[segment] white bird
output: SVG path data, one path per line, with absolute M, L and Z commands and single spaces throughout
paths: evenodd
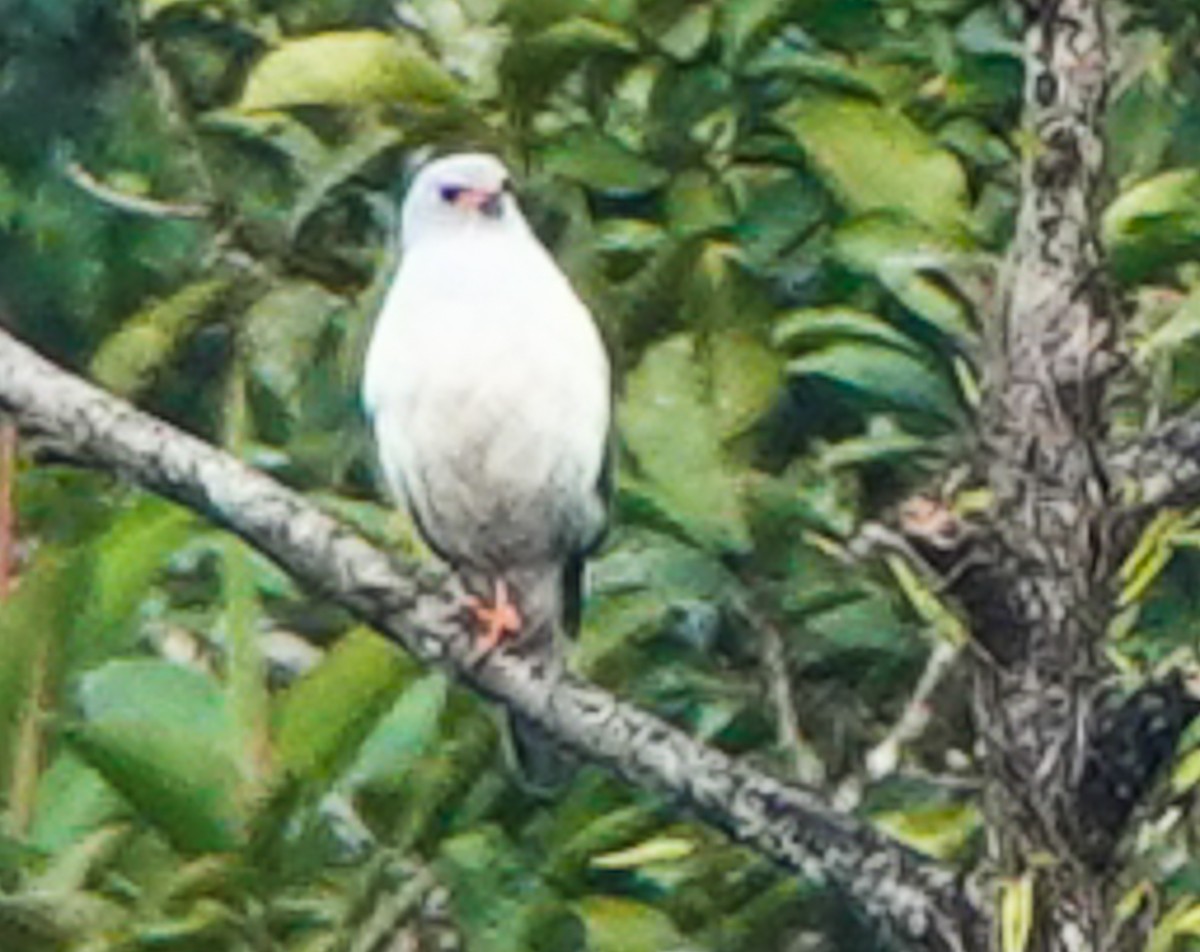
M 560 670 L 562 654 L 554 632 L 577 630 L 583 559 L 599 542 L 607 519 L 611 385 L 608 357 L 590 313 L 525 220 L 509 188 L 509 175 L 500 160 L 485 154 L 457 154 L 431 162 L 417 174 L 406 197 L 401 218 L 401 262 L 385 300 L 367 354 L 363 387 L 385 479 L 432 549 L 457 572 L 474 598 L 474 612 L 482 627 L 478 648 L 485 653 L 506 639 Z M 528 722 L 514 724 L 515 753 L 534 786 L 552 785 L 563 776 L 562 759 L 546 751 L 544 740 Z

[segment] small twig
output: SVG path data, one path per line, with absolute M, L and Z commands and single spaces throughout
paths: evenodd
M 864 759 L 866 779 L 876 783 L 899 770 L 903 748 L 921 736 L 930 720 L 930 699 L 959 655 L 960 646 L 940 639 L 934 646 L 927 661 L 926 666 L 900 716 L 884 738 L 869 751 Z M 863 789 L 863 778 L 853 775 L 841 784 L 833 796 L 833 801 L 842 809 L 852 809 L 860 802 Z
M 793 775 L 801 782 L 819 788 L 827 778 L 824 765 L 814 751 L 805 743 L 794 700 L 793 687 L 787 664 L 784 637 L 778 626 L 751 605 L 745 598 L 737 606 L 739 611 L 759 633 L 762 640 L 762 665 L 767 678 L 771 704 L 775 717 L 778 743 L 787 755 Z
M 0 602 L 4 601 L 11 591 L 15 566 L 15 493 L 17 429 L 13 421 L 5 417 L 0 420 Z
M 867 772 L 872 780 L 878 780 L 894 772 L 899 765 L 902 749 L 920 737 L 930 720 L 930 699 L 959 655 L 960 646 L 944 641 L 938 641 L 931 651 L 924 670 L 900 717 L 882 741 L 869 751 L 865 759 Z
M 130 214 L 159 219 L 177 219 L 200 220 L 209 217 L 209 209 L 203 205 L 188 203 L 169 203 L 124 192 L 101 181 L 77 161 L 70 161 L 63 166 L 63 172 L 70 182 L 94 198 L 109 206 Z
M 374 952 L 386 940 L 393 936 L 417 908 L 427 895 L 438 883 L 429 868 L 421 868 L 395 891 L 382 897 L 367 921 L 357 932 L 348 952 Z

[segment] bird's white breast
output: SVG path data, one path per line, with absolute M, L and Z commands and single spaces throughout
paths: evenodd
M 596 490 L 609 428 L 610 388 L 608 362 L 592 319 L 546 252 L 523 228 L 520 233 L 468 234 L 421 243 L 406 255 L 378 322 L 368 356 L 363 394 L 374 419 L 382 464 L 392 487 L 419 513 L 435 545 L 446 551 L 459 541 L 474 554 L 491 544 L 488 530 L 508 535 L 503 544 L 533 549 L 586 545 L 585 535 L 598 531 L 602 513 Z

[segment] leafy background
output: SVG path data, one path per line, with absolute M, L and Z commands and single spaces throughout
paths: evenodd
M 979 505 L 970 470 L 984 333 L 1017 202 L 1021 53 L 1016 12 L 975 0 L 291 0 L 0 0 L 0 319 L 61 361 L 286 480 L 383 543 L 420 555 L 412 530 L 382 501 L 356 397 L 363 346 L 395 259 L 395 214 L 406 177 L 429 149 L 494 149 L 517 171 L 526 212 L 600 319 L 620 373 L 620 485 L 613 533 L 594 566 L 577 668 L 715 744 L 813 784 L 915 847 L 971 868 L 983 849 L 959 621 L 905 559 L 856 560 L 850 539 L 940 472 L 960 473 L 957 507 Z M 190 950 L 620 952 L 873 949 L 870 933 L 835 894 L 780 872 L 658 801 L 588 767 L 553 801 L 535 801 L 508 780 L 491 709 L 305 594 L 262 558 L 180 510 L 95 473 L 26 465 L 3 487 L 18 511 L 14 578 L 0 614 L 0 947 L 6 950 Z M 1126 7 L 1109 124 L 1112 180 L 1102 235 L 1129 311 L 1130 378 L 1113 405 L 1116 431 L 1131 434 L 1192 402 L 1200 389 L 1200 14 L 1163 0 Z M 1125 680 L 1195 656 L 1197 517 L 1173 512 L 1156 521 L 1127 565 L 1110 653 Z M 1200 779 L 1200 752 L 1186 752 L 1135 844 L 1129 895 L 1155 898 L 1157 952 L 1200 944 L 1200 871 L 1190 793 Z M 935 690 L 904 716 L 923 673 Z

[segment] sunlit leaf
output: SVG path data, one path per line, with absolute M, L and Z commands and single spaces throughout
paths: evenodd
M 1033 892 L 1033 878 L 1031 874 L 1002 880 L 1000 884 L 1000 931 L 1002 952 L 1023 952 L 1027 949 L 1032 932 L 1034 911 Z
M 709 344 L 713 379 L 714 401 L 721 437 L 727 439 L 737 435 L 762 418 L 778 399 L 783 381 L 783 364 L 778 354 L 748 334 L 730 332 L 713 336 Z
M 692 3 L 683 7 L 682 11 L 676 20 L 656 35 L 656 39 L 660 48 L 669 55 L 680 60 L 689 60 L 695 58 L 701 51 L 707 42 L 712 31 L 714 16 L 713 6 L 705 3 Z
M 0 610 L 0 779 L 7 783 L 16 767 L 14 760 L 19 738 L 18 733 L 25 712 L 30 691 L 37 680 L 38 669 L 48 663 L 53 649 L 70 629 L 86 589 L 88 567 L 85 560 L 52 550 L 42 552 L 22 579 L 20 586 Z
M 1126 190 L 1109 205 L 1102 218 L 1102 237 L 1116 273 L 1126 280 L 1137 280 L 1193 255 L 1200 246 L 1200 171 L 1193 169 L 1177 169 L 1159 174 Z
M 936 280 L 956 257 L 966 254 L 967 246 L 962 241 L 936 234 L 912 221 L 888 215 L 869 215 L 853 219 L 838 228 L 833 244 L 839 258 L 852 268 L 873 275 L 915 315 L 964 347 L 976 340 L 977 334 L 970 309 L 948 280 Z
M 955 229 L 964 223 L 966 216 L 967 184 L 965 174 L 956 158 L 902 114 L 857 97 L 833 95 L 814 91 L 795 98 L 780 114 L 781 121 L 796 136 L 820 174 L 852 212 L 900 210 L 933 227 Z
M 230 288 L 231 282 L 226 278 L 211 278 L 189 285 L 129 318 L 118 332 L 107 338 L 92 360 L 91 375 L 108 389 L 124 395 L 135 394 L 152 382 L 156 373 L 161 371 L 185 338 L 223 298 Z
M 356 629 L 343 637 L 317 668 L 290 687 L 279 703 L 276 724 L 276 759 L 281 771 L 312 780 L 330 778 L 336 771 L 352 762 L 363 742 L 414 675 L 412 663 L 385 640 L 364 629 Z
M 667 862 L 684 858 L 695 852 L 696 845 L 693 841 L 678 837 L 657 837 L 625 849 L 595 856 L 591 859 L 590 866 L 602 869 L 631 869 L 655 863 Z
M 694 948 L 665 913 L 644 904 L 627 899 L 596 895 L 585 898 L 580 904 L 581 912 L 587 927 L 588 947 L 591 952 L 685 952 Z
M 982 819 L 976 807 L 968 802 L 928 807 L 924 806 L 873 815 L 872 822 L 886 832 L 923 853 L 940 858 L 948 858 L 957 854 L 982 827 Z
M 462 101 L 462 92 L 452 77 L 413 41 L 406 41 L 377 31 L 326 33 L 286 42 L 267 54 L 252 71 L 238 105 L 244 111 L 274 110 L 306 105 L 353 106 L 381 104 L 413 109 L 454 106 Z
M 719 419 L 704 378 L 705 374 L 693 340 L 679 335 L 651 349 L 630 377 L 625 400 L 621 404 L 622 433 L 656 495 L 680 523 L 700 539 L 722 546 L 743 547 L 748 543 L 747 530 L 738 503 L 736 484 L 722 457 Z
M 92 832 L 111 818 L 128 812 L 128 805 L 103 778 L 100 774 L 68 749 L 57 756 L 52 764 L 41 775 L 29 837 L 34 846 L 49 852 L 58 851 Z
M 419 758 L 435 745 L 451 688 L 446 677 L 438 672 L 424 676 L 408 687 L 387 713 L 380 717 L 371 733 L 362 741 L 357 757 L 347 772 L 346 783 L 351 787 L 369 786 L 377 788 L 383 784 L 402 783 L 406 772 L 416 764 Z
M 68 734 L 74 749 L 151 822 L 184 851 L 223 850 L 236 846 L 242 831 L 234 728 L 222 689 L 211 679 L 195 671 L 159 661 L 113 661 L 84 677 L 79 692 L 83 718 Z
M 94 560 L 87 602 L 76 624 L 76 634 L 70 647 L 73 660 L 78 664 L 86 664 L 128 644 L 139 608 L 147 598 L 153 581 L 161 575 L 171 556 L 198 532 L 198 525 L 191 511 L 155 498 L 142 498 L 117 515 L 110 527 L 90 544 Z

